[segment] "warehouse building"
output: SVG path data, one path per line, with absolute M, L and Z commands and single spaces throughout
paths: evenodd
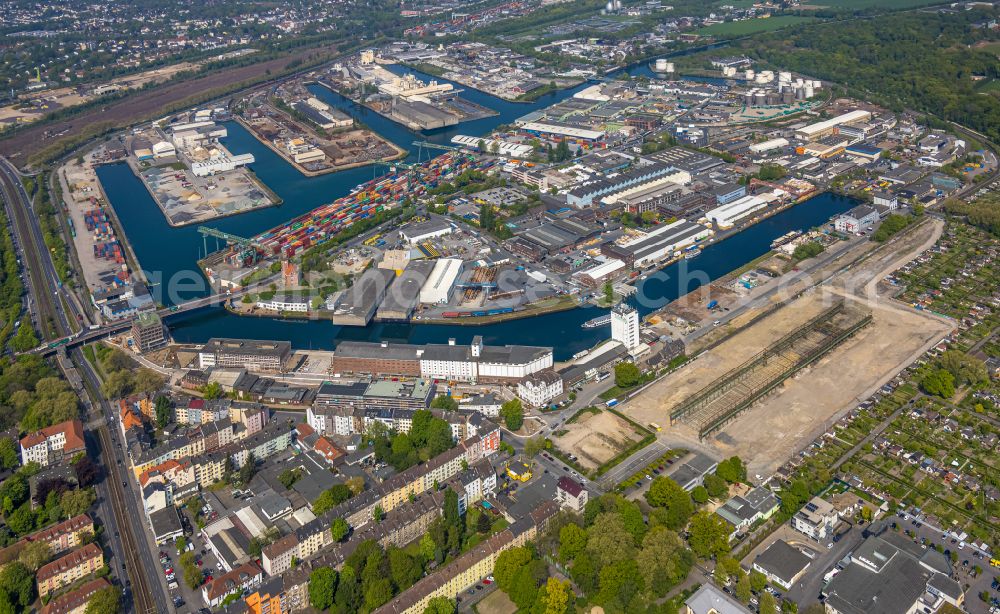
M 732 202 L 713 209 L 706 214 L 705 219 L 721 229 L 728 229 L 733 227 L 736 222 L 756 212 L 766 208 L 770 202 L 777 198 L 772 192 L 754 196 L 746 196 Z
M 460 258 L 441 258 L 434 263 L 434 267 L 420 291 L 419 302 L 425 304 L 443 304 L 449 302 L 454 292 L 456 282 L 463 269 L 464 263 Z
M 499 155 L 511 158 L 525 158 L 531 155 L 533 148 L 530 144 L 515 143 L 494 139 L 481 139 L 483 138 L 464 135 L 456 135 L 450 141 L 457 146 L 478 150 L 484 153 L 491 153 L 495 151 Z M 479 147 L 482 142 L 482 148 Z
M 840 232 L 853 233 L 859 233 L 869 229 L 878 221 L 879 217 L 877 210 L 867 205 L 860 205 L 835 218 L 834 226 L 836 230 Z
M 334 350 L 330 369 L 336 374 L 348 373 L 352 374 L 420 376 L 420 356 L 424 346 L 416 345 L 391 343 L 384 341 L 379 343 L 344 341 L 338 344 Z
M 352 326 L 366 326 L 385 297 L 395 277 L 395 271 L 375 268 L 367 270 L 338 300 L 331 318 L 334 324 Z
M 662 176 L 676 173 L 678 169 L 668 164 L 660 162 L 655 162 L 644 166 L 583 184 L 572 189 L 567 196 L 567 204 L 577 207 L 588 207 L 592 205 L 595 199 L 624 189 L 637 184 L 642 184 Z
M 291 344 L 287 341 L 269 341 L 221 338 L 212 338 L 199 350 L 199 369 L 204 370 L 211 367 L 236 367 L 254 371 L 277 372 L 284 371 L 291 357 Z
M 644 236 L 624 244 L 608 242 L 601 246 L 601 252 L 610 258 L 621 260 L 631 267 L 640 268 L 673 256 L 675 252 L 690 246 L 712 235 L 713 231 L 705 226 L 685 220 L 679 220 L 674 223 L 662 225 Z
M 221 155 L 210 159 L 206 161 L 197 161 L 192 163 L 191 169 L 194 175 L 201 177 L 211 176 L 217 173 L 232 171 L 239 167 L 251 164 L 255 162 L 253 154 L 228 155 Z
M 532 255 L 522 254 L 532 258 L 536 252 L 540 255 L 537 259 L 566 248 L 571 248 L 600 234 L 600 227 L 589 223 L 577 216 L 559 218 L 523 232 L 511 242 L 523 241 L 536 246 L 538 250 L 530 250 Z M 521 253 L 518 248 L 511 245 L 512 249 Z
M 411 261 L 398 278 L 392 284 L 376 312 L 376 319 L 380 321 L 408 321 L 418 304 L 422 287 L 425 285 L 435 266 L 435 262 L 428 260 Z
M 448 344 L 428 344 L 420 356 L 421 376 L 426 378 L 470 382 L 515 382 L 544 369 L 551 368 L 553 364 L 553 348 L 515 345 L 495 346 L 484 346 L 482 336 L 476 335 L 469 346 L 458 346 L 452 338 Z
M 863 110 L 855 110 L 830 119 L 807 125 L 797 129 L 795 133 L 798 138 L 811 141 L 833 134 L 840 125 L 867 120 L 871 118 L 871 112 Z
M 559 140 L 566 139 L 591 143 L 601 141 L 607 134 L 602 130 L 592 130 L 564 124 L 552 122 L 547 122 L 536 121 L 526 123 L 521 126 L 521 130 L 528 134 L 545 138 L 552 138 Z
M 446 221 L 439 219 L 431 219 L 427 221 L 410 225 L 400 230 L 400 235 L 408 242 L 412 245 L 440 236 L 450 234 L 453 230 L 452 226 Z
M 590 287 L 597 287 L 610 280 L 624 273 L 626 269 L 626 264 L 621 259 L 610 257 L 604 262 L 586 270 L 579 272 L 575 274 L 583 285 Z

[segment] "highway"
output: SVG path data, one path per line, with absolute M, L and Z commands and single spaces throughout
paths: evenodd
M 105 469 L 105 479 L 98 484 L 98 518 L 104 529 L 111 552 L 109 557 L 113 575 L 120 578 L 127 573 L 129 589 L 125 602 L 130 611 L 145 613 L 169 611 L 164 593 L 149 582 L 148 573 L 156 573 L 159 565 L 152 565 L 152 555 L 148 547 L 136 540 L 136 534 L 145 537 L 142 512 L 134 506 L 129 507 L 123 492 L 132 494 L 130 489 L 120 489 L 115 486 L 122 479 L 118 463 L 125 453 L 115 454 L 107 424 L 102 424 L 95 430 L 100 450 L 99 456 Z M 28 296 L 27 307 L 42 339 L 71 338 L 78 313 L 66 313 L 73 308 L 74 302 L 61 300 L 60 294 L 63 290 L 44 243 L 41 229 L 17 170 L 6 160 L 0 157 L 0 194 L 11 223 L 12 238 L 20 260 Z M 90 366 L 77 350 L 75 368 L 63 351 L 56 354 L 56 362 L 78 394 L 85 409 L 93 409 L 89 396 L 97 398 L 101 419 L 109 409 L 106 399 L 100 396 L 100 385 Z M 81 372 L 91 393 L 87 394 Z

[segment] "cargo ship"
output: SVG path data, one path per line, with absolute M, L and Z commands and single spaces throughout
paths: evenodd
M 471 311 L 464 311 L 460 312 L 456 311 L 448 311 L 442 313 L 442 317 L 447 318 L 479 317 L 499 315 L 511 313 L 515 310 L 511 307 L 506 307 L 502 308 L 496 308 L 487 310 Z
M 600 327 L 608 325 L 611 323 L 611 313 L 596 317 L 585 322 L 580 327 L 586 329 L 591 329 Z
M 246 267 L 263 258 L 290 258 L 336 235 L 356 222 L 372 217 L 386 210 L 395 208 L 408 198 L 414 199 L 466 170 L 487 170 L 496 162 L 457 152 L 448 152 L 429 161 L 405 170 L 395 171 L 359 185 L 348 195 L 313 210 L 256 236 L 250 242 L 251 246 L 234 246 L 226 256 L 226 260 L 231 266 Z

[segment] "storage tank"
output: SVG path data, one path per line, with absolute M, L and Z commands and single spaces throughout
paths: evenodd
M 751 69 L 749 69 L 745 71 L 744 76 L 747 81 L 751 81 L 754 80 L 755 74 L 755 72 Z
M 804 88 L 804 98 L 808 99 L 813 97 L 815 93 L 814 88 L 810 85 L 805 87 Z
M 673 62 L 667 62 L 666 65 L 666 72 L 671 73 L 675 72 L 675 66 Z
M 667 68 L 667 60 L 662 58 L 655 61 L 655 70 L 658 72 L 666 72 Z
M 805 89 L 804 87 L 800 87 L 795 89 L 795 99 L 797 100 L 801 100 L 805 99 Z
M 725 66 L 722 71 L 724 76 L 731 77 L 735 76 L 736 72 L 736 68 L 729 66 Z
M 816 80 L 812 80 L 812 87 L 815 89 L 821 89 L 822 86 L 821 81 Z
M 758 73 L 755 78 L 755 82 L 759 84 L 765 84 L 769 81 L 768 80 L 767 76 L 763 73 Z
M 795 98 L 795 94 L 793 90 L 787 88 L 781 93 L 782 99 L 782 104 L 790 104 L 794 102 Z
M 804 84 L 804 80 L 801 78 L 796 78 L 795 83 L 797 87 L 802 87 Z
M 765 92 L 756 92 L 754 96 L 754 102 L 756 106 L 765 106 L 767 103 L 767 96 Z
M 770 92 L 766 94 L 767 105 L 775 105 L 779 104 L 781 99 L 779 93 L 775 92 Z
M 779 81 L 787 83 L 791 81 L 792 77 L 790 72 L 784 71 L 780 72 L 779 73 Z
M 744 106 L 751 107 L 754 103 L 754 96 L 752 92 L 747 92 L 749 93 L 744 94 L 743 99 Z

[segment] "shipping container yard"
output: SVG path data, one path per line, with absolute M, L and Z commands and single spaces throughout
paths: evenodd
M 221 260 L 227 266 L 238 269 L 251 266 L 269 258 L 291 258 L 348 228 L 354 223 L 374 216 L 380 212 L 398 207 L 407 199 L 417 198 L 447 179 L 468 170 L 488 170 L 495 161 L 468 154 L 448 152 L 427 162 L 404 169 L 393 167 L 391 172 L 359 186 L 348 195 L 256 236 L 245 245 L 235 244 L 226 249 Z

